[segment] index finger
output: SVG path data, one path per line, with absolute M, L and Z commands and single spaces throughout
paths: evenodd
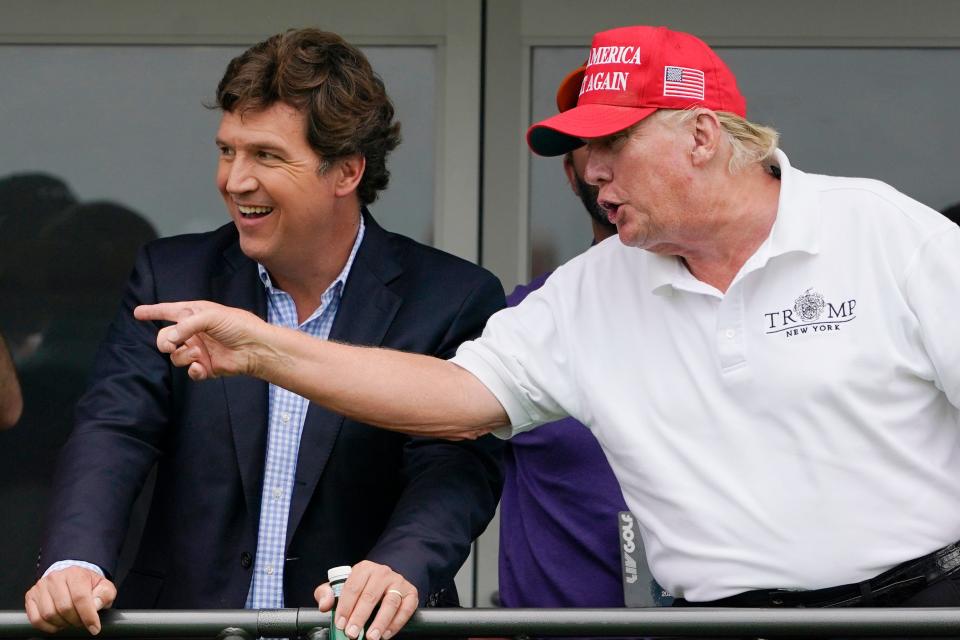
M 98 613 L 98 609 L 94 601 L 93 590 L 86 576 L 78 577 L 72 576 L 67 579 L 67 585 L 76 611 L 84 627 L 86 627 L 91 634 L 97 634 L 100 630 L 100 621 Z
M 134 310 L 134 317 L 139 320 L 156 320 L 177 321 L 196 312 L 197 303 L 190 301 L 185 302 L 168 302 L 145 305 L 138 305 Z

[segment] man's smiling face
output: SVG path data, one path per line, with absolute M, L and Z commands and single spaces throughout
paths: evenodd
M 315 251 L 318 238 L 323 238 L 332 226 L 336 199 L 334 185 L 336 172 L 322 162 L 306 140 L 304 113 L 284 103 L 276 103 L 260 111 L 224 112 L 216 139 L 220 151 L 217 174 L 217 186 L 239 233 L 241 248 L 246 255 L 272 269 L 278 264 L 292 260 L 308 260 Z

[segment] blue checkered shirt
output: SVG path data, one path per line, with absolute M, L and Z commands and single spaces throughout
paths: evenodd
M 251 609 L 284 607 L 283 576 L 285 561 L 286 531 L 303 424 L 309 404 L 308 400 L 285 389 L 271 384 L 269 388 L 268 421 L 268 439 L 263 480 L 257 544 L 252 580 L 245 607 Z M 346 263 L 339 275 L 322 295 L 320 305 L 302 324 L 297 321 L 297 310 L 290 295 L 274 286 L 266 269 L 258 263 L 258 271 L 267 293 L 268 303 L 267 319 L 270 324 L 297 329 L 323 341 L 328 338 L 339 307 L 342 291 L 364 235 L 365 228 L 361 217 L 358 234 Z

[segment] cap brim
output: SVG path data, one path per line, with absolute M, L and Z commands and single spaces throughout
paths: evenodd
M 633 125 L 657 111 L 657 107 L 629 107 L 599 104 L 585 104 L 555 115 L 531 126 L 527 133 L 527 144 L 533 152 L 542 156 L 557 156 L 582 146 L 584 139 L 609 136 Z

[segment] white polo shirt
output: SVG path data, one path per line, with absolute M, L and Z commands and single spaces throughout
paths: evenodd
M 712 600 L 759 588 L 815 589 L 861 581 L 960 539 L 960 288 L 960 229 L 941 215 L 878 181 L 813 175 L 791 168 L 785 155 L 776 152 L 783 178 L 778 212 L 770 235 L 743 267 L 725 294 L 694 278 L 678 259 L 627 247 L 613 237 L 567 263 L 519 306 L 494 315 L 480 339 L 463 344 L 453 361 L 476 375 L 504 405 L 512 424 L 507 436 L 569 414 L 590 427 L 600 442 L 639 522 L 653 575 L 671 592 L 693 601 Z

